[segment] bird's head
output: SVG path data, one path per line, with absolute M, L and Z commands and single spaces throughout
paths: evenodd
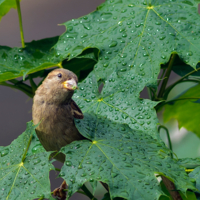
M 52 71 L 51 71 L 38 89 L 41 90 L 45 90 L 42 92 L 45 92 L 48 99 L 59 103 L 64 103 L 70 100 L 73 94 L 75 89 L 77 89 L 78 78 L 77 77 L 74 73 L 66 69 L 60 68 Z

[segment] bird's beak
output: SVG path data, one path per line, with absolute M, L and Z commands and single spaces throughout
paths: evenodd
M 69 79 L 71 80 L 68 80 L 64 82 L 63 83 L 64 88 L 68 89 L 69 90 L 73 90 L 77 89 L 77 84 L 75 80 L 73 79 Z

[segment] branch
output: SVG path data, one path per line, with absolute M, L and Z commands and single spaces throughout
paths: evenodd
M 165 76 L 165 78 L 162 83 L 158 96 L 158 98 L 162 98 L 163 95 L 165 91 L 166 86 L 168 82 L 168 81 L 171 71 L 174 61 L 176 57 L 176 54 L 172 54 L 171 58 L 170 59 L 169 66 L 168 64 L 167 70 Z
M 93 195 L 84 184 L 81 188 L 88 197 L 93 200 L 97 200 Z
M 168 130 L 165 126 L 161 125 L 160 125 L 158 129 L 158 132 L 160 132 L 160 129 L 163 128 L 166 132 L 167 137 L 170 150 L 172 151 L 172 145 L 170 135 Z M 170 153 L 172 160 L 173 158 L 173 153 L 172 152 Z
M 21 13 L 20 4 L 19 0 L 16 0 L 16 2 L 18 14 L 19 21 L 20 31 L 21 38 L 22 48 L 25 48 L 24 35 L 23 31 L 22 20 Z
M 197 69 L 196 69 L 192 71 L 185 75 L 177 81 L 170 86 L 165 90 L 165 95 L 164 94 L 166 100 L 167 96 L 166 95 L 170 94 L 169 93 L 177 84 L 181 82 L 186 78 L 192 74 L 200 70 L 200 68 L 199 68 Z M 189 80 L 187 81 L 191 81 L 199 83 L 199 81 L 191 80 Z
M 162 176 L 161 175 L 164 184 L 169 192 L 171 196 L 173 199 L 174 200 L 182 200 L 182 198 L 178 191 L 176 189 L 174 183 L 167 179 L 166 177 Z

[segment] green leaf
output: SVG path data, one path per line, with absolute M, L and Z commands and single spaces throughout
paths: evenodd
M 54 58 L 55 52 L 55 50 L 51 47 L 57 42 L 58 38 L 59 37 L 52 37 L 54 38 L 49 38 L 41 40 L 35 41 L 30 42 L 32 43 L 26 43 L 26 47 L 24 49 L 15 47 L 16 48 L 12 48 L 4 46 L 0 46 L 0 82 L 16 78 L 21 76 L 25 77 L 25 75 L 35 72 L 58 65 L 60 61 L 58 61 L 55 56 Z
M 115 123 L 109 120 L 85 113 L 84 120 L 76 120 L 76 125 L 81 134 L 90 140 L 76 141 L 62 148 L 60 151 L 66 155 L 66 160 L 60 174 L 66 181 L 69 187 L 68 198 L 80 188 L 85 182 L 97 180 L 108 184 L 110 192 L 111 198 L 120 197 L 127 199 L 150 200 L 157 199 L 164 194 L 158 184 L 159 183 L 155 175 L 163 175 L 172 181 L 175 181 L 177 189 L 185 193 L 188 188 L 196 190 L 195 189 L 185 172 L 184 168 L 178 165 L 176 160 L 174 160 L 169 156 L 170 152 L 164 144 L 140 131 L 130 129 L 127 125 Z
M 109 193 L 106 193 L 102 199 L 103 200 L 111 200 L 110 195 Z M 112 199 L 115 200 L 123 200 L 123 198 L 115 197 L 117 198 Z
M 188 64 L 187 64 L 182 60 L 181 60 L 179 56 L 176 56 L 174 61 L 173 63 L 172 70 L 177 74 L 182 77 L 191 72 L 194 71 L 194 73 L 191 74 L 191 76 L 199 76 L 200 74 L 200 72 L 198 71 L 196 71 L 195 73 L 194 68 L 193 68 Z M 169 63 L 168 61 L 166 64 L 162 64 L 161 67 L 162 69 L 166 69 L 168 67 Z M 196 69 L 198 69 L 200 66 L 199 64 L 197 64 Z
M 200 167 L 195 168 L 190 174 L 189 172 L 189 176 L 195 180 L 196 182 L 196 189 L 197 187 L 199 194 L 200 192 Z
M 16 78 L 21 76 L 25 77 L 28 74 L 33 73 L 33 78 L 39 76 L 44 77 L 48 74 L 43 70 L 58 65 L 60 61 L 56 57 L 55 50 L 52 48 L 58 40 L 58 37 L 52 37 L 54 38 L 49 38 L 41 40 L 35 41 L 30 42 L 32 43 L 26 43 L 26 49 L 18 48 L 12 48 L 4 46 L 0 46 L 0 82 Z M 69 61 L 65 60 L 62 65 L 63 67 L 72 71 L 79 76 L 79 81 L 83 80 L 89 73 L 93 68 L 97 61 L 96 58 L 96 50 L 92 49 L 88 49 L 90 50 L 85 51 L 79 56 Z M 47 70 L 50 71 L 52 70 Z
M 189 65 L 185 63 L 177 56 L 173 66 L 172 69 L 172 70 L 180 76 L 183 76 L 195 70 L 193 69 L 195 68 L 193 68 Z M 193 73 L 192 72 L 191 76 L 200 76 L 200 71 L 197 71 Z M 197 70 L 200 66 L 200 64 L 197 64 L 196 68 Z
M 75 58 L 68 61 L 69 60 L 64 60 L 62 64 L 63 67 L 74 72 L 78 76 L 79 80 L 80 81 L 81 81 L 86 78 L 88 74 L 92 71 L 94 66 L 97 62 L 96 58 L 95 57 L 94 53 L 92 49 L 88 49 L 91 51 L 84 51 L 83 54 Z
M 180 194 L 182 198 L 182 200 L 197 200 L 194 192 L 188 191 L 187 190 L 185 195 L 181 192 L 179 191 Z M 173 200 L 173 199 L 170 194 L 163 182 L 162 180 L 161 183 L 160 182 L 162 190 L 164 191 L 167 196 L 168 197 L 164 196 L 161 196 L 159 200 Z
M 165 108 L 163 115 L 164 122 L 166 122 L 173 118 L 177 119 L 178 120 L 179 128 L 183 127 L 190 131 L 194 133 L 199 137 L 200 137 L 199 121 L 200 115 L 199 111 L 200 107 L 200 104 L 198 103 L 193 103 L 197 100 L 200 99 L 200 84 L 199 84 L 195 86 L 186 91 L 183 95 L 179 96 L 179 98 L 175 100 L 173 105 L 166 105 L 164 106 Z M 191 118 L 192 115 L 192 120 Z
M 61 60 L 68 57 L 73 58 L 80 54 L 84 50 L 90 48 L 99 48 L 99 60 L 94 70 L 97 80 L 114 76 L 119 76 L 125 73 L 134 75 L 142 85 L 155 84 L 159 71 L 159 65 L 168 61 L 170 57 L 171 53 L 177 53 L 182 60 L 194 68 L 199 60 L 200 48 L 199 50 L 200 38 L 196 36 L 199 34 L 199 24 L 200 17 L 197 12 L 197 6 L 198 2 L 194 0 L 186 1 L 178 0 L 174 1 L 168 0 L 164 1 L 160 0 L 154 1 L 147 3 L 149 1 L 136 1 L 132 2 L 129 0 L 108 0 L 98 7 L 97 10 L 86 16 L 63 23 L 66 27 L 67 31 L 60 37 L 58 42 L 55 46 L 58 56 Z M 129 78 L 127 81 L 131 81 Z
M 197 200 L 195 193 L 190 191 L 188 191 L 187 190 L 186 195 L 183 195 L 181 192 L 180 194 L 182 198 L 182 200 Z
M 17 8 L 16 1 L 16 0 L 0 0 L 0 21 L 2 17 L 8 13 L 11 8 L 15 8 L 16 9 Z
M 196 168 L 194 167 L 200 166 L 200 158 L 196 157 L 198 158 L 183 158 L 178 160 L 178 163 L 186 168 L 191 169 Z
M 116 122 L 129 124 L 131 128 L 145 132 L 151 135 L 155 138 L 159 138 L 157 130 L 157 125 L 158 121 L 156 113 L 153 107 L 158 103 L 145 99 L 139 99 L 139 92 L 143 89 L 143 85 L 139 85 L 141 84 L 135 80 L 132 82 L 127 80 L 133 78 L 134 80 L 134 75 L 128 74 L 118 77 L 117 76 L 105 81 L 103 89 L 101 93 L 99 93 L 99 85 L 93 72 L 91 72 L 89 76 L 81 83 L 79 85 L 79 90 L 74 94 L 73 98 L 79 106 L 82 109 L 83 113 L 88 112 L 94 112 L 98 115 L 112 120 Z M 117 85 L 116 82 L 121 82 Z
M 10 200 L 16 199 L 25 200 L 44 197 L 45 198 L 51 198 L 50 184 L 49 177 L 49 171 L 53 169 L 53 165 L 49 161 L 49 157 L 50 153 L 45 151 L 38 140 L 35 131 L 35 127 L 32 122 L 27 123 L 27 127 L 26 131 L 22 134 L 8 146 L 4 147 L 0 146 L 0 193 L 1 199 Z M 30 147 L 28 146 L 30 143 Z

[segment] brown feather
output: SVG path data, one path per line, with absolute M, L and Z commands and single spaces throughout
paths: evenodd
M 37 89 L 33 101 L 32 115 L 34 124 L 41 122 L 37 128 L 36 127 L 36 132 L 41 143 L 47 151 L 59 151 L 61 147 L 62 147 L 76 140 L 80 140 L 84 139 L 77 129 L 74 123 L 74 117 L 81 119 L 84 117 L 80 109 L 77 105 L 71 98 L 73 94 L 73 91 L 69 91 L 63 87 L 62 83 L 67 80 L 73 79 L 77 82 L 78 80 L 75 74 L 69 70 L 61 69 L 56 69 L 51 72 L 43 82 L 41 86 Z M 55 158 L 63 162 L 64 162 L 64 155 L 59 155 Z M 62 73 L 62 78 L 61 80 L 57 77 L 58 73 Z
M 76 103 L 72 100 L 71 99 L 71 103 L 70 103 L 72 111 L 71 111 L 74 117 L 78 119 L 83 119 L 84 117 L 83 113 L 82 112 Z

